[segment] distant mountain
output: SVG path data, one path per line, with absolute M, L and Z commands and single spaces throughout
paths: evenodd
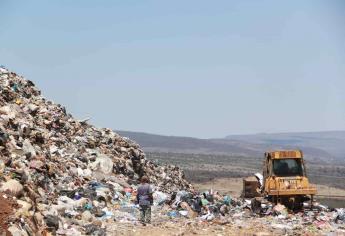
M 228 140 L 220 141 L 213 139 L 201 139 L 186 137 L 166 136 L 144 133 L 124 131 L 115 131 L 123 136 L 127 137 L 135 141 L 147 152 L 171 152 L 178 153 L 201 154 L 221 154 L 236 155 L 251 156 L 259 154 L 244 147 L 239 147 L 236 142 L 234 143 Z
M 306 153 L 310 155 L 315 155 L 316 158 L 331 158 L 332 160 L 345 161 L 345 131 L 324 131 L 322 132 L 307 132 L 285 133 L 264 134 L 244 135 L 231 135 L 226 137 L 229 141 L 236 142 L 244 142 L 261 147 L 273 149 L 276 148 L 297 148 L 301 149 Z
M 125 136 L 139 143 L 146 152 L 164 152 L 198 154 L 215 154 L 235 156 L 257 157 L 261 158 L 264 152 L 268 150 L 283 149 L 300 149 L 304 151 L 305 155 L 308 160 L 319 161 L 331 163 L 340 161 L 343 162 L 345 158 L 345 131 L 324 132 L 302 133 L 261 134 L 249 135 L 232 135 L 222 139 L 200 139 L 187 137 L 167 136 L 144 133 L 124 131 L 117 131 L 120 135 Z

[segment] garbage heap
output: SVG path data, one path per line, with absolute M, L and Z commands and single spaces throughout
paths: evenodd
M 161 235 L 165 235 L 169 232 L 172 232 L 167 235 L 190 235 L 194 234 L 209 235 L 323 235 L 345 235 L 345 208 L 333 209 L 315 202 L 312 210 L 309 204 L 305 203 L 303 208 L 297 211 L 293 211 L 280 204 L 274 205 L 267 201 L 258 206 L 256 199 L 247 199 L 237 198 L 227 195 L 223 195 L 216 191 L 212 190 L 208 190 L 203 192 L 195 192 L 181 191 L 171 194 L 167 194 L 157 191 L 154 193 L 153 218 L 151 227 L 155 227 L 163 230 Z M 103 217 L 105 219 L 106 232 L 110 235 L 138 235 L 133 233 L 139 228 L 132 225 L 137 224 L 138 212 L 130 203 L 122 202 L 121 206 L 117 208 L 113 215 L 109 214 Z M 119 222 L 114 225 L 114 221 Z M 96 230 L 97 226 L 92 229 Z M 148 230 L 151 232 L 152 228 Z
M 110 202 L 115 203 L 119 200 L 130 196 L 132 187 L 138 185 L 138 179 L 143 175 L 148 175 L 152 183 L 157 190 L 167 193 L 183 189 L 190 190 L 191 186 L 185 179 L 182 171 L 177 166 L 160 166 L 146 159 L 138 144 L 117 134 L 109 129 L 100 129 L 90 125 L 85 121 L 76 120 L 68 113 L 64 107 L 44 98 L 32 81 L 23 78 L 1 66 L 0 68 L 0 191 L 6 198 L 14 196 L 19 206 L 15 214 L 16 221 L 12 222 L 12 229 L 32 235 L 40 230 L 58 230 L 64 223 L 63 218 L 72 218 L 79 215 L 75 210 L 88 209 L 90 214 L 97 216 L 102 216 L 107 213 L 103 210 Z
M 274 205 L 271 202 L 265 201 L 257 207 L 255 198 L 251 199 L 236 198 L 221 194 L 216 191 L 211 190 L 203 192 L 197 193 L 192 193 L 185 191 L 180 191 L 176 194 L 168 197 L 161 193 L 156 193 L 155 210 L 154 217 L 157 217 L 152 221 L 161 222 L 160 228 L 171 223 L 186 225 L 186 218 L 192 232 L 200 232 L 207 224 L 210 228 L 215 225 L 230 228 L 231 235 L 243 234 L 248 235 L 345 235 L 345 208 L 331 208 L 314 201 L 312 209 L 309 203 L 304 203 L 303 208 L 295 211 L 293 211 L 280 204 Z M 165 199 L 171 199 L 164 205 L 160 203 Z M 116 230 L 114 227 L 110 226 L 110 232 Z M 123 231 L 129 235 L 130 231 Z M 123 232 L 119 231 L 120 235 Z M 235 233 L 238 231 L 242 233 Z

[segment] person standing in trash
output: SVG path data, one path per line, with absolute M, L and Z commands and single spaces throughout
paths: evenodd
M 149 179 L 146 175 L 141 178 L 141 183 L 137 191 L 137 204 L 139 204 L 140 214 L 140 220 L 143 225 L 146 225 L 146 223 L 151 223 L 151 207 L 153 204 L 153 192 L 151 187 L 149 183 Z

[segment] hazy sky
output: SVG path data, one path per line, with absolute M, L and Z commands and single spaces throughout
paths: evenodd
M 232 1 L 228 0 L 216 1 L 187 0 L 161 1 L 133 1 L 129 0 L 115 1 L 62 0 L 58 1 L 30 1 L 0 0 L 0 63 L 34 81 L 42 90 L 46 97 L 65 105 L 72 114 L 79 118 L 91 117 L 94 125 L 116 129 L 149 132 L 161 134 L 203 137 L 221 137 L 231 134 L 241 134 L 263 132 L 309 131 L 345 129 L 345 1 L 299 1 Z

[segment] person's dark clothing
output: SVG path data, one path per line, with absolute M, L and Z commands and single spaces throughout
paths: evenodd
M 137 203 L 139 204 L 140 214 L 140 219 L 142 223 L 150 223 L 151 219 L 151 206 L 153 203 L 153 195 L 152 197 L 153 192 L 151 187 L 149 184 L 145 183 L 140 185 L 137 191 Z
M 153 192 L 151 186 L 148 184 L 144 184 L 140 185 L 137 191 L 137 203 L 141 206 L 149 206 L 153 204 L 153 198 L 152 196 Z
M 139 211 L 140 209 L 140 220 L 143 224 L 147 223 L 151 223 L 151 206 L 140 206 Z

